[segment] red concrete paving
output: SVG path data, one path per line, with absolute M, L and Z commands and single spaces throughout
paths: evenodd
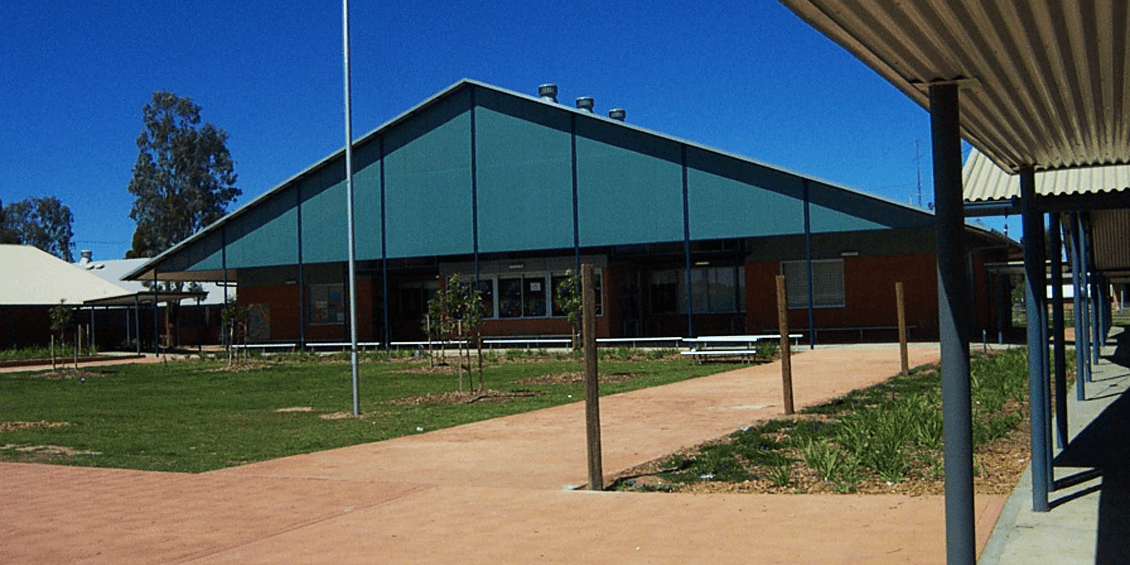
M 582 484 L 586 473 L 582 405 L 577 404 L 398 439 L 195 475 L 0 463 L 0 563 L 317 562 L 468 563 L 944 563 L 944 526 L 941 497 L 748 495 L 679 495 L 562 491 L 561 486 Z M 608 474 L 780 413 L 780 368 L 772 364 L 601 399 L 605 470 Z M 813 403 L 885 378 L 898 370 L 897 351 L 809 351 L 793 358 L 797 406 Z M 1004 497 L 979 497 L 977 527 L 982 547 L 1004 503 Z M 913 365 L 938 359 L 937 349 L 911 349 Z

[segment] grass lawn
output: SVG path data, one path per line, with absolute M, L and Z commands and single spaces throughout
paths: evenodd
M 230 369 L 221 362 L 182 361 L 156 365 L 128 365 L 78 372 L 0 374 L 0 460 L 183 472 L 199 472 L 292 455 L 382 440 L 513 414 L 579 401 L 583 396 L 583 385 L 566 379 L 536 378 L 580 371 L 580 362 L 550 358 L 494 361 L 485 366 L 485 389 L 530 394 L 499 402 L 445 403 L 393 401 L 459 390 L 456 374 L 409 360 L 367 361 L 360 366 L 361 418 L 352 417 L 351 377 L 348 362 L 304 359 L 299 361 L 255 360 L 248 366 Z M 604 395 L 660 385 L 728 370 L 740 365 L 720 363 L 696 365 L 679 358 L 650 359 L 616 350 L 600 363 L 600 372 L 611 380 L 600 387 Z

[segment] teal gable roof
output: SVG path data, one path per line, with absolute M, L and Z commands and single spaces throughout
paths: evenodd
M 358 260 L 475 254 L 682 241 L 771 236 L 803 233 L 806 193 L 813 233 L 932 226 L 930 213 L 566 106 L 464 79 L 363 137 L 354 146 L 354 192 L 356 248 Z M 215 274 L 218 269 L 346 261 L 344 152 L 340 150 L 239 209 L 130 274 L 133 279 L 150 278 L 154 267 L 168 278 L 192 278 L 191 272 Z

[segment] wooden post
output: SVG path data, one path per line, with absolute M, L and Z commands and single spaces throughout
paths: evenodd
M 784 274 L 776 276 L 780 345 L 782 368 L 783 390 L 785 414 L 790 415 L 794 414 L 794 408 L 791 365 L 791 346 L 789 336 L 789 328 L 787 314 L 787 300 Z
M 582 264 L 583 325 L 582 335 L 584 354 L 586 422 L 588 457 L 588 490 L 603 490 L 602 460 L 600 431 L 597 356 L 595 332 L 596 308 L 594 280 L 594 268 L 592 264 Z
M 904 291 L 902 282 L 895 282 L 896 292 L 898 327 L 900 345 L 901 363 L 901 375 L 909 375 L 909 366 L 908 347 L 904 300 Z

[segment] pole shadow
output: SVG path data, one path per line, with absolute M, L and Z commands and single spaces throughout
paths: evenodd
M 1102 484 L 1096 487 L 1100 492 L 1096 546 L 1096 564 L 1127 563 L 1126 540 L 1130 539 L 1130 395 L 1124 394 L 1109 406 L 1072 440 L 1068 448 L 1055 458 L 1055 466 L 1090 467 L 1102 475 Z M 1068 501 L 1056 501 L 1057 506 Z

